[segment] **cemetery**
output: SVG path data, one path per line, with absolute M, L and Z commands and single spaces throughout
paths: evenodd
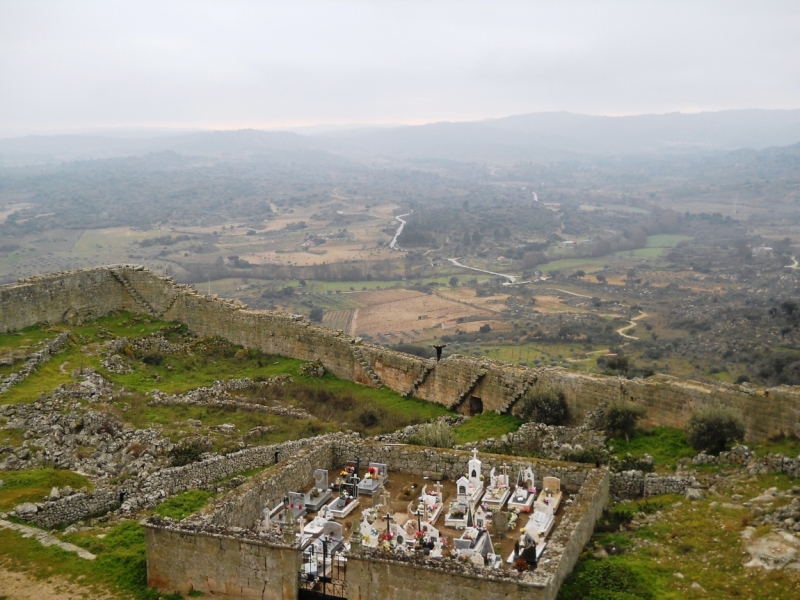
M 365 441 L 356 436 L 334 435 L 316 446 L 300 449 L 245 485 L 214 501 L 201 511 L 179 522 L 152 516 L 147 523 L 148 584 L 167 592 L 195 592 L 232 597 L 401 599 L 420 593 L 443 598 L 554 598 L 561 583 L 572 568 L 608 499 L 609 473 L 583 465 L 514 457 Z M 526 497 L 511 490 L 508 472 L 517 472 Z M 507 504 L 515 495 L 521 497 L 518 507 Z

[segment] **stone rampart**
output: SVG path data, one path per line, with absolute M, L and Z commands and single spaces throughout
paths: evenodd
M 694 410 L 705 405 L 725 405 L 739 410 L 744 417 L 749 440 L 800 431 L 800 390 L 794 386 L 766 389 L 728 384 L 711 385 L 659 375 L 646 379 L 628 379 L 573 372 L 559 368 L 527 368 L 484 358 L 478 359 L 454 355 L 435 363 L 359 341 L 340 332 L 314 325 L 302 316 L 247 309 L 239 303 L 201 294 L 189 286 L 178 285 L 168 277 L 158 277 L 142 267 L 117 265 L 34 277 L 0 288 L 0 333 L 43 322 L 75 322 L 99 317 L 113 310 L 132 310 L 186 323 L 196 334 L 221 336 L 229 341 L 274 354 L 319 361 L 336 376 L 370 386 L 384 385 L 397 391 L 466 412 L 474 404 L 490 411 L 507 412 L 532 385 L 562 390 L 575 420 L 600 405 L 622 398 L 645 406 L 649 424 L 683 427 Z

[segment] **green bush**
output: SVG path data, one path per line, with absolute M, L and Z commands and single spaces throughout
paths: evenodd
M 161 353 L 157 351 L 147 352 L 143 357 L 142 360 L 145 364 L 152 366 L 157 366 L 163 363 L 165 356 Z
M 621 401 L 610 404 L 605 410 L 603 422 L 605 430 L 613 435 L 623 435 L 628 442 L 635 432 L 636 424 L 646 413 L 644 407 L 630 403 L 630 402 Z
M 533 388 L 515 406 L 513 413 L 527 421 L 541 423 L 549 425 L 563 425 L 568 419 L 568 407 L 563 393 L 540 388 Z
M 610 458 L 608 451 L 604 447 L 594 446 L 577 451 L 568 454 L 564 456 L 564 460 L 571 462 L 594 464 L 599 467 L 600 465 L 608 463 Z
M 412 444 L 429 447 L 450 448 L 454 446 L 456 442 L 456 437 L 449 425 L 440 421 L 435 422 L 422 425 L 414 436 L 407 441 Z
M 175 445 L 169 452 L 169 456 L 172 466 L 182 466 L 199 461 L 202 454 L 207 451 L 209 445 L 202 440 L 195 438 L 191 438 L 182 441 Z
M 745 433 L 744 424 L 739 414 L 731 409 L 723 407 L 704 407 L 691 415 L 688 426 L 688 442 L 697 450 L 717 454 L 726 449 L 734 442 L 743 440 Z
M 609 560 L 596 561 L 591 559 L 580 562 L 565 583 L 558 596 L 560 600 L 650 600 L 656 597 L 648 579 L 647 574 L 626 565 Z

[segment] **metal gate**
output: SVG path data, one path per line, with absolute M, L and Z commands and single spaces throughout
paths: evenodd
M 347 597 L 346 568 L 346 559 L 338 551 L 343 548 L 340 542 L 316 540 L 303 550 L 303 561 L 299 574 L 298 596 L 299 600 L 318 600 Z

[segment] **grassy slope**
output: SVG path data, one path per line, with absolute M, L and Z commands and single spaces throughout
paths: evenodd
M 800 576 L 789 572 L 747 568 L 743 564 L 748 558 L 741 541 L 741 532 L 748 523 L 747 511 L 722 508 L 719 504 L 731 501 L 730 496 L 737 493 L 749 498 L 772 486 L 785 490 L 798 482 L 783 476 L 770 475 L 744 480 L 723 491 L 723 496 L 690 503 L 677 496 L 668 496 L 617 505 L 595 534 L 573 573 L 561 588 L 558 600 L 592 600 L 623 599 L 630 600 L 702 598 L 725 600 L 732 598 L 768 598 L 778 600 L 797 598 L 800 593 Z M 661 511 L 661 516 L 653 525 L 646 525 L 635 531 L 618 532 L 619 525 L 642 513 L 651 514 Z M 593 552 L 601 548 L 612 554 L 608 558 L 594 559 Z M 691 588 L 692 582 L 697 582 L 703 589 Z
M 8 511 L 18 504 L 25 502 L 40 502 L 50 492 L 53 487 L 61 487 L 69 486 L 76 490 L 85 486 L 90 490 L 94 487 L 86 477 L 67 470 L 43 469 L 32 470 L 10 471 L 2 473 L 3 485 L 0 489 L 0 511 Z
M 511 415 L 503 414 L 499 414 L 493 411 L 487 411 L 479 415 L 472 418 L 458 426 L 454 430 L 458 444 L 462 444 L 492 437 L 498 438 L 507 433 L 517 430 L 524 421 L 520 418 Z

